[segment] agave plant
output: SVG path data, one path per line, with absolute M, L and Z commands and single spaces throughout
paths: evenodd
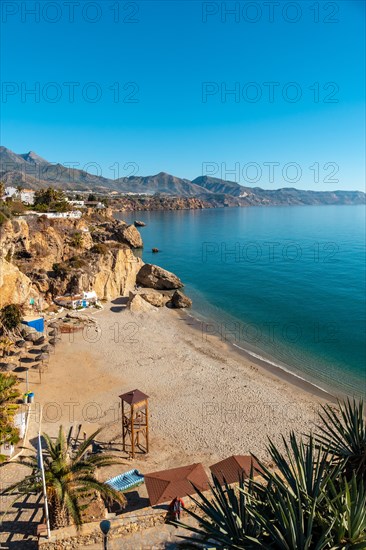
M 334 549 L 341 550 L 349 548 L 362 550 L 366 548 L 366 490 L 362 483 L 358 483 L 355 472 L 349 482 L 346 478 L 341 478 L 338 483 L 330 485 L 327 496 L 329 504 L 329 514 L 334 520 L 332 530 Z
M 210 498 L 197 491 L 199 499 L 193 499 L 199 512 L 187 511 L 198 523 L 197 528 L 176 522 L 180 525 L 201 536 L 202 544 L 209 541 L 221 548 L 246 549 L 264 548 L 280 550 L 329 550 L 352 548 L 357 549 L 366 548 L 364 544 L 365 530 L 365 491 L 358 493 L 355 480 L 351 486 L 341 476 L 342 464 L 332 464 L 328 450 L 316 444 L 312 436 L 306 443 L 291 433 L 288 442 L 283 438 L 284 451 L 280 451 L 271 441 L 268 448 L 274 466 L 271 470 L 257 459 L 262 470 L 262 480 L 251 479 L 240 482 L 237 491 L 225 484 L 222 488 L 215 479 Z
M 343 404 L 338 401 L 338 410 L 335 410 L 329 405 L 322 406 L 322 411 L 319 415 L 324 424 L 318 426 L 319 433 L 315 436 L 318 444 L 328 447 L 330 452 L 333 456 L 333 460 L 343 465 L 345 473 L 348 479 L 352 479 L 353 471 L 358 477 L 362 477 L 366 483 L 366 428 L 364 404 L 362 400 L 358 402 L 354 399 L 351 402 L 349 399 Z
M 179 522 L 172 522 L 173 524 L 181 526 L 199 535 L 203 545 L 210 541 L 220 548 L 229 548 L 235 550 L 245 548 L 249 550 L 260 548 L 258 540 L 261 538 L 262 528 L 252 511 L 255 505 L 258 509 L 266 508 L 263 499 L 265 493 L 263 487 L 254 483 L 252 471 L 248 480 L 241 477 L 239 481 L 238 490 L 231 487 L 224 481 L 223 487 L 214 475 L 213 483 L 210 487 L 211 493 L 210 497 L 205 496 L 199 489 L 195 488 L 199 499 L 189 497 L 197 506 L 199 513 L 187 508 L 188 513 L 198 522 L 199 526 L 195 527 Z M 188 541 L 193 540 L 188 537 L 181 537 Z
M 44 466 L 47 494 L 50 507 L 50 516 L 52 528 L 58 528 L 66 526 L 72 522 L 79 528 L 82 523 L 82 512 L 90 495 L 96 493 L 107 499 L 113 499 L 123 505 L 126 501 L 124 495 L 97 479 L 96 474 L 97 469 L 121 463 L 115 456 L 102 454 L 90 454 L 89 450 L 92 442 L 101 430 L 95 432 L 81 444 L 76 452 L 72 451 L 63 429 L 60 425 L 58 436 L 54 442 L 48 434 L 42 434 L 46 447 L 44 454 Z M 8 487 L 0 494 L 11 494 L 18 493 L 22 494 L 41 493 L 42 485 L 37 454 L 33 451 L 30 455 L 20 458 L 17 462 L 30 468 L 32 473 L 19 482 Z

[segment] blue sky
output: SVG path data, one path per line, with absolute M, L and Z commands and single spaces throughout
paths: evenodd
M 365 113 L 364 109 L 365 73 L 365 4 L 362 0 L 275 2 L 130 1 L 68 2 L 7 2 L 2 1 L 2 50 L 1 143 L 18 153 L 32 150 L 52 162 L 77 163 L 80 169 L 94 162 L 104 177 L 125 176 L 133 172 L 143 176 L 163 171 L 189 179 L 207 173 L 249 185 L 273 188 L 284 186 L 321 190 L 364 188 Z M 96 166 L 90 165 L 90 171 L 97 173 Z

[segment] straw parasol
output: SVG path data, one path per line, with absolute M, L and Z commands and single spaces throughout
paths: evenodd
M 144 478 L 151 506 L 170 501 L 176 497 L 183 497 L 194 494 L 196 491 L 193 485 L 199 490 L 204 491 L 209 488 L 209 480 L 201 462 L 186 466 L 152 473 L 144 476 Z
M 1 362 L 0 365 L 0 371 L 3 372 L 8 372 L 13 370 L 16 366 L 16 364 L 9 362 L 10 363 L 5 362 Z
M 35 361 L 44 361 L 49 359 L 49 354 L 47 353 L 43 353 L 39 354 L 39 355 L 35 357 Z

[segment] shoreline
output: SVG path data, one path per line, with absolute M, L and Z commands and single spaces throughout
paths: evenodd
M 231 348 L 231 352 L 254 363 L 264 371 L 304 391 L 319 398 L 336 403 L 338 398 L 343 399 L 348 394 L 335 394 L 311 382 L 289 370 L 290 367 L 281 366 L 273 360 L 262 357 L 236 344 L 229 341 L 224 342 Z M 191 327 L 196 331 L 201 332 L 200 328 L 202 321 L 189 312 L 182 310 L 177 310 L 177 314 Z M 211 334 L 211 338 L 217 339 L 218 341 L 223 342 L 219 336 Z
M 97 323 L 91 330 L 72 334 L 63 334 L 40 385 L 33 375 L 28 383 L 36 395 L 36 407 L 43 407 L 44 415 L 43 430 L 55 436 L 60 424 L 66 428 L 81 425 L 88 433 L 103 426 L 103 440 L 120 446 L 121 430 L 121 412 L 119 395 L 137 388 L 149 396 L 151 450 L 148 455 L 138 454 L 134 462 L 135 466 L 145 473 L 201 461 L 206 467 L 230 455 L 252 453 L 265 460 L 267 456 L 268 436 L 281 447 L 282 436 L 294 431 L 299 434 L 307 433 L 319 423 L 318 412 L 322 404 L 332 399 L 328 394 L 320 393 L 288 376 L 279 376 L 278 369 L 271 371 L 254 358 L 250 357 L 216 338 L 207 342 L 202 339 L 189 316 L 167 308 L 161 308 L 143 313 L 131 313 L 125 306 L 125 301 L 120 298 L 105 304 L 104 309 L 91 316 Z M 118 475 L 117 471 L 110 471 L 109 476 Z

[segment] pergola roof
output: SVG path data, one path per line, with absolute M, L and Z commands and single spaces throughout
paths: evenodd
M 249 477 L 252 464 L 253 464 L 253 470 L 254 476 L 261 474 L 261 470 L 256 460 L 251 455 L 233 455 L 210 466 L 211 473 L 217 478 L 220 484 L 224 484 L 224 480 L 229 484 L 239 482 L 242 475 L 245 479 Z
M 201 462 L 186 466 L 167 470 L 160 471 L 145 475 L 144 478 L 151 505 L 153 505 L 170 501 L 176 497 L 183 497 L 194 494 L 195 490 L 192 483 L 200 490 L 204 491 L 208 489 L 209 485 L 209 480 Z

